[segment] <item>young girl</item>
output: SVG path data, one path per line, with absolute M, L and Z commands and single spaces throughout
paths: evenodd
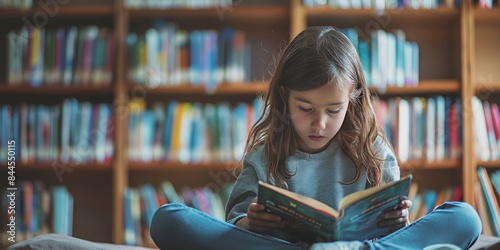
M 279 59 L 275 73 L 271 80 L 262 115 L 251 131 L 247 143 L 241 171 L 226 206 L 227 222 L 218 221 L 192 208 L 179 204 L 166 204 L 155 213 L 150 229 L 152 238 L 161 249 L 367 249 L 421 249 L 433 244 L 451 244 L 466 250 L 475 242 L 481 231 L 480 220 L 474 208 L 463 202 L 446 202 L 426 216 L 410 224 L 407 212 L 412 202 L 403 197 L 398 208 L 381 215 L 378 227 L 390 227 L 394 232 L 382 238 L 347 242 L 317 242 L 287 225 L 279 216 L 266 212 L 263 205 L 256 202 L 258 181 L 264 181 L 321 201 L 338 210 L 340 200 L 347 195 L 374 186 L 399 179 L 400 173 L 395 157 L 382 132 L 377 128 L 374 112 L 357 53 L 351 42 L 343 34 L 333 27 L 310 27 L 303 31 L 288 45 Z

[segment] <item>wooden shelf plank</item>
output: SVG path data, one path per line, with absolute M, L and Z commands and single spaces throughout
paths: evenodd
M 240 163 L 236 162 L 212 162 L 192 163 L 170 162 L 129 162 L 129 170 L 134 171 L 203 171 L 224 170 L 231 171 Z
M 422 94 L 431 94 L 454 93 L 459 93 L 461 88 L 459 80 L 425 80 L 420 82 L 419 82 L 417 86 L 411 87 L 398 87 L 390 86 L 383 89 L 372 87 L 370 87 L 370 90 L 378 94 L 383 95 L 400 95 L 409 94 L 413 95 Z
M 208 92 L 205 87 L 188 85 L 172 86 L 148 87 L 140 85 L 129 84 L 129 91 L 142 92 L 149 94 L 211 94 L 240 94 L 242 95 L 267 93 L 268 85 L 265 81 L 258 82 L 227 84 L 219 84 L 216 90 L 212 93 Z M 372 91 L 382 95 L 417 94 L 430 94 L 453 93 L 460 93 L 460 83 L 456 80 L 424 80 L 414 87 L 393 87 L 391 86 L 384 89 L 380 89 L 373 87 L 368 88 Z
M 73 95 L 84 94 L 113 94 L 113 86 L 68 86 L 56 85 L 35 87 L 27 85 L 12 85 L 4 84 L 0 83 L 0 93 L 3 94 L 69 94 Z
M 54 15 L 49 18 L 66 17 L 108 17 L 112 18 L 114 11 L 113 6 L 99 5 L 91 6 L 93 5 L 77 6 L 67 6 L 59 5 L 57 10 Z M 34 7 L 26 10 L 20 9 L 10 9 L 0 8 L 0 19 L 7 18 L 17 18 L 27 16 L 32 16 L 36 14 L 42 13 L 48 16 L 52 13 L 48 13 L 43 9 L 39 7 Z
M 476 89 L 476 93 L 495 92 L 496 92 L 500 93 L 500 82 L 494 83 L 479 83 L 477 82 L 474 84 Z
M 457 160 L 446 160 L 442 161 L 429 162 L 421 161 L 400 162 L 399 165 L 402 169 L 410 170 L 417 169 L 457 169 L 461 168 L 461 161 Z
M 248 83 L 225 83 L 219 84 L 214 92 L 210 93 L 205 87 L 201 86 L 184 85 L 172 86 L 146 87 L 146 86 L 129 84 L 129 91 L 143 91 L 149 94 L 244 94 L 256 94 L 265 93 L 268 87 L 266 82 L 262 81 L 256 81 Z M 14 85 L 0 84 L 0 93 L 13 94 L 66 94 L 113 93 L 113 86 L 62 86 L 58 85 L 34 87 L 26 85 Z M 369 90 L 382 94 L 415 94 L 438 93 L 458 93 L 460 90 L 460 83 L 455 80 L 428 80 L 420 82 L 416 87 L 394 87 L 390 86 L 384 89 L 379 89 L 371 86 Z M 500 84 L 492 84 L 480 88 L 487 90 L 492 88 L 496 89 L 500 89 Z
M 499 168 L 500 170 L 500 160 L 493 160 L 491 161 L 481 161 L 477 162 L 477 166 L 488 167 L 495 168 Z
M 459 23 L 460 11 L 456 8 L 417 9 L 387 9 L 382 11 L 373 9 L 343 9 L 333 8 L 329 6 L 321 6 L 317 7 L 309 7 L 305 8 L 306 15 L 313 21 L 317 21 L 320 20 L 324 22 L 326 20 L 334 22 L 335 25 L 342 26 L 346 26 L 365 23 L 371 21 L 379 21 L 381 26 L 385 27 L 384 23 L 397 24 L 415 24 L 422 25 L 422 23 L 443 24 L 448 24 L 454 22 Z
M 174 86 L 145 87 L 147 86 L 129 84 L 129 91 L 134 92 L 147 93 L 148 95 L 169 94 L 198 94 L 215 95 L 220 94 L 243 95 L 265 93 L 267 90 L 267 83 L 263 82 L 253 82 L 249 83 L 233 83 L 229 84 L 223 83 L 218 85 L 214 92 L 210 92 L 203 86 L 182 85 Z
M 270 23 L 278 21 L 288 21 L 289 14 L 287 6 L 257 6 L 234 6 L 226 7 L 197 9 L 189 8 L 161 9 L 133 8 L 129 8 L 128 10 L 131 20 L 138 19 L 147 19 L 159 17 L 167 18 L 171 20 L 191 20 L 196 19 L 197 21 L 204 20 L 213 20 L 221 22 L 243 22 L 250 23 L 261 22 Z
M 80 170 L 103 171 L 108 171 L 112 169 L 111 163 L 104 164 L 100 163 L 71 163 L 73 162 L 67 163 L 63 163 L 59 162 L 53 163 L 33 163 L 35 162 L 28 163 L 24 163 L 16 162 L 15 167 L 15 171 L 32 171 L 37 170 L 50 171 L 54 171 L 54 167 L 62 168 L 63 166 L 71 168 L 75 170 Z M 7 169 L 7 165 L 2 165 L 2 169 Z
M 500 8 L 497 6 L 496 8 L 490 9 L 475 8 L 474 11 L 474 16 L 475 20 L 478 24 L 482 24 L 500 22 Z

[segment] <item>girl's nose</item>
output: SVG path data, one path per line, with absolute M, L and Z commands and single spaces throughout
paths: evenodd
M 316 116 L 311 125 L 314 130 L 324 130 L 326 127 L 326 115 L 323 115 L 321 114 Z

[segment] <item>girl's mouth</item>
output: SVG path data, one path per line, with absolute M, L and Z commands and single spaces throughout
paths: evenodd
M 324 138 L 324 136 L 310 135 L 311 136 L 307 136 L 313 141 L 317 141 L 315 142 L 320 141 Z

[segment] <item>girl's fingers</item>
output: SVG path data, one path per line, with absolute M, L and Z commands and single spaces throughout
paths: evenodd
M 409 224 L 408 215 L 408 209 L 398 209 L 390 211 L 389 211 L 383 214 L 383 215 L 377 225 L 380 227 L 392 227 L 398 229 L 405 226 Z
M 249 206 L 248 210 L 249 212 L 251 211 L 256 212 L 260 212 L 265 210 L 265 206 L 261 204 L 255 203 L 251 203 Z
M 395 210 L 389 211 L 383 214 L 383 219 L 393 219 L 403 217 L 407 217 L 408 215 L 408 210 L 406 209 L 397 209 Z
M 250 220 L 249 222 L 249 226 L 251 226 L 253 228 L 263 228 L 267 229 L 276 228 L 282 228 L 286 225 L 282 222 L 271 221 L 265 220 Z
M 273 214 L 263 211 L 254 210 L 250 210 L 248 214 L 246 215 L 252 219 L 266 221 L 272 221 L 277 222 L 281 221 L 281 217 L 277 215 Z
M 405 218 L 398 218 L 396 219 L 387 219 L 379 221 L 377 225 L 380 227 L 388 227 L 398 229 L 407 225 L 408 223 L 407 219 Z
M 412 207 L 412 203 L 411 200 L 406 199 L 402 199 L 404 200 L 401 200 L 398 207 L 404 209 L 408 209 Z
M 260 204 L 256 203 L 251 203 L 248 209 L 247 217 L 249 226 L 252 231 L 264 231 L 273 228 L 283 228 L 285 225 L 280 216 L 266 212 L 264 206 Z
M 274 228 L 283 228 L 285 227 L 285 223 L 283 222 L 279 216 L 274 215 L 267 213 L 258 213 L 255 215 L 249 215 L 248 225 L 249 225 L 252 230 L 266 230 Z

